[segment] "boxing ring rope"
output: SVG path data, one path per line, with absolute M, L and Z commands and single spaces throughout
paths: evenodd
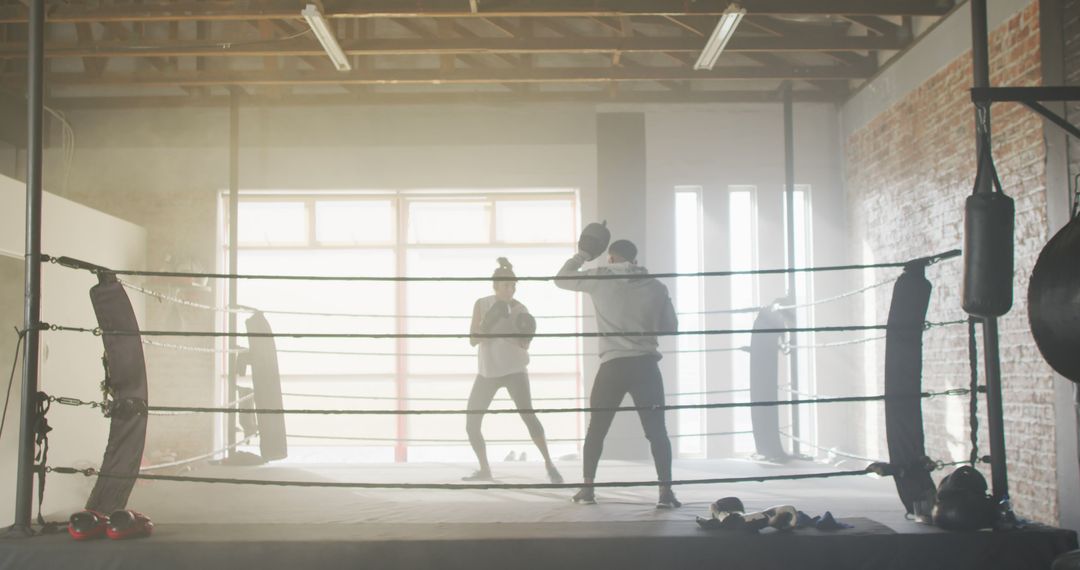
M 922 330 L 967 322 L 956 320 L 940 322 L 925 321 L 920 326 L 860 325 L 739 329 L 713 329 L 688 331 L 574 332 L 523 334 L 251 332 L 140 330 L 119 330 L 38 323 L 38 330 L 88 333 L 98 336 L 137 336 L 148 346 L 181 351 L 237 354 L 246 348 L 224 350 L 159 342 L 143 338 L 159 336 L 233 338 L 461 339 L 466 338 L 584 338 L 698 335 L 783 334 L 802 332 L 841 332 L 907 329 Z M 145 406 L 142 414 L 186 414 L 193 413 L 400 416 L 425 415 L 519 414 L 728 409 L 923 399 L 941 396 L 960 396 L 977 392 L 977 380 L 973 378 L 971 387 L 903 394 L 805 398 L 649 406 L 581 407 L 470 410 L 452 409 L 413 410 L 269 408 L 237 408 L 237 404 L 251 395 L 221 407 L 181 406 Z M 147 474 L 143 472 L 132 475 L 106 472 L 99 469 L 40 465 L 42 473 L 80 474 L 102 478 L 158 480 L 234 484 L 322 487 L 424 489 L 523 489 L 655 486 L 660 481 L 619 481 L 588 484 L 570 483 L 505 484 L 501 483 L 438 484 L 282 481 Z M 244 279 L 300 279 L 320 281 L 492 281 L 493 277 L 428 277 L 298 276 L 110 270 L 76 260 L 43 256 L 47 260 L 69 268 L 84 269 L 98 275 L 123 275 Z M 907 262 L 763 270 L 657 274 L 641 276 L 646 278 L 719 276 L 908 267 L 914 264 L 928 265 L 960 254 L 956 250 Z M 782 475 L 681 480 L 671 481 L 670 485 L 684 485 L 808 479 L 873 474 L 886 476 L 894 474 L 892 465 L 873 461 L 865 469 Z M 776 303 L 761 307 L 700 311 L 705 314 L 798 309 L 842 299 L 897 281 L 893 278 L 823 299 L 786 306 Z M 245 307 L 219 308 L 183 300 L 125 282 L 121 286 L 166 301 L 221 312 L 275 313 Z M 885 337 L 871 337 L 807 345 L 779 343 L 782 352 L 859 344 L 879 340 Z M 192 458 L 141 468 L 145 471 L 181 466 L 207 459 L 251 440 L 257 432 L 227 447 Z M 45 402 L 71 406 L 91 406 L 109 414 L 108 402 L 86 402 L 70 397 L 43 396 Z M 398 441 L 402 438 L 385 438 L 299 434 L 284 434 L 293 438 L 353 441 Z M 671 437 L 690 437 L 740 435 L 751 431 L 678 434 Z M 462 443 L 466 440 L 406 438 L 413 443 Z M 718 393 L 740 393 L 746 389 L 667 394 L 672 397 Z M 361 316 L 281 310 L 280 314 L 315 316 Z M 867 458 L 813 445 L 810 446 L 834 455 L 863 460 Z M 459 398 L 406 398 L 410 401 L 463 401 Z M 517 281 L 551 281 L 559 277 L 517 277 Z M 748 346 L 691 352 L 747 351 Z M 343 351 L 294 351 L 305 353 L 368 354 Z M 548 401 L 583 401 L 582 397 L 535 399 Z M 591 356 L 585 353 L 540 354 L 534 356 Z M 333 395 L 288 394 L 292 396 L 337 398 Z M 489 440 L 493 443 L 524 443 L 529 440 Z M 624 276 L 589 275 L 584 278 L 628 278 Z M 432 354 L 432 356 L 459 357 L 473 354 Z M 930 461 L 928 468 L 940 468 L 944 463 Z M 394 399 L 387 398 L 356 396 L 348 399 Z M 444 315 L 431 317 L 461 319 L 465 317 Z M 571 316 L 552 315 L 540 318 L 567 318 Z M 371 353 L 382 357 L 391 353 Z M 581 438 L 564 438 L 576 442 Z
M 237 338 L 308 338 L 331 339 L 475 339 L 513 338 L 524 339 L 581 337 L 586 338 L 683 336 L 696 335 L 730 335 L 760 333 L 837 332 L 883 330 L 891 328 L 887 324 L 796 327 L 779 327 L 748 329 L 710 329 L 683 331 L 632 331 L 607 333 L 603 332 L 523 333 L 490 334 L 484 333 L 325 333 L 303 332 L 249 332 L 144 330 L 137 331 L 119 330 L 106 330 L 99 327 L 83 327 L 40 322 L 38 330 L 42 331 L 91 333 L 95 336 L 111 335 L 118 336 L 159 336 Z M 925 321 L 920 330 L 968 322 L 965 320 L 947 321 Z
M 485 490 L 496 489 L 573 489 L 585 487 L 592 488 L 620 488 L 658 486 L 660 481 L 621 481 L 582 483 L 388 483 L 319 481 L 277 480 L 141 474 L 133 475 L 124 475 L 102 472 L 92 468 L 77 468 L 61 466 L 46 466 L 45 473 L 80 474 L 90 477 L 136 480 L 146 480 L 243 485 L 369 489 Z M 819 479 L 868 475 L 890 476 L 889 466 L 882 464 L 873 464 L 863 469 L 838 471 L 738 477 L 695 479 L 664 481 L 664 485 L 678 486 L 792 480 Z
M 65 256 L 55 257 L 42 253 L 41 261 L 53 263 L 72 269 L 86 270 L 94 274 L 159 277 L 206 278 L 236 280 L 290 280 L 313 281 L 368 282 L 464 282 L 527 281 L 541 282 L 565 280 L 607 280 L 715 277 L 725 277 L 741 275 L 765 275 L 828 272 L 891 268 L 902 268 L 913 265 L 930 265 L 960 256 L 960 250 L 951 250 L 902 262 L 888 262 L 869 264 L 858 264 L 741 270 L 709 271 L 679 273 L 674 272 L 639 274 L 604 274 L 576 275 L 572 278 L 555 276 L 524 276 L 508 277 L 472 276 L 360 276 L 256 274 L 160 271 L 105 268 L 85 261 Z
M 156 299 L 194 308 L 221 313 L 246 314 L 258 312 L 269 315 L 279 315 L 348 318 L 399 318 L 398 315 L 379 313 L 360 313 L 320 312 L 268 309 L 258 309 L 246 306 L 220 307 L 200 303 L 152 290 L 125 280 L 117 280 L 126 288 Z M 898 277 L 891 277 L 872 284 L 828 297 L 794 305 L 763 305 L 729 309 L 719 309 L 677 312 L 677 315 L 709 315 L 752 313 L 771 307 L 777 310 L 794 310 L 832 302 L 863 293 L 895 282 Z M 411 313 L 402 317 L 410 319 L 431 319 L 470 320 L 472 315 L 444 315 Z M 589 315 L 532 315 L 537 319 L 586 319 Z
M 195 406 L 147 406 L 148 412 L 171 412 L 306 415 L 324 414 L 329 415 L 447 415 L 517 414 L 522 413 L 542 414 L 637 411 L 668 411 L 698 409 L 727 409 L 745 407 L 767 407 L 838 403 L 849 403 L 933 398 L 940 396 L 969 395 L 969 388 L 955 388 L 946 390 L 920 392 L 916 394 L 823 397 L 762 401 L 726 402 L 699 404 L 675 404 L 647 406 L 589 407 L 491 409 L 485 410 L 451 409 L 412 409 L 400 410 L 378 409 L 311 409 L 303 408 L 255 409 Z M 84 401 L 71 397 L 48 396 L 48 402 L 71 406 L 105 407 L 99 402 Z

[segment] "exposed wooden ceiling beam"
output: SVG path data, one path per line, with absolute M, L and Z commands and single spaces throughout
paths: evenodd
M 591 38 L 580 36 L 554 41 L 550 38 L 439 38 L 433 36 L 423 39 L 391 39 L 343 40 L 339 42 L 348 56 L 409 55 L 552 53 L 672 52 L 698 53 L 705 43 L 702 38 L 610 37 Z M 46 58 L 137 57 L 215 57 L 324 56 L 325 52 L 313 39 L 304 37 L 285 40 L 217 39 L 211 42 L 190 43 L 155 40 L 138 42 L 110 41 L 49 42 L 46 47 Z M 856 52 L 901 49 L 907 44 L 896 38 L 881 36 L 815 36 L 807 34 L 794 37 L 737 37 L 732 39 L 724 52 Z M 22 42 L 0 43 L 0 58 L 26 58 L 26 48 Z
M 850 21 L 865 27 L 875 33 L 880 34 L 885 36 L 907 38 L 911 35 L 910 30 L 901 25 L 889 21 L 883 18 L 874 16 L 846 15 L 843 17 Z
M 316 70 L 329 72 L 336 69 L 334 65 L 328 58 L 325 51 L 320 49 L 318 54 L 299 56 L 300 59 Z M 302 22 L 289 20 L 276 21 L 271 22 L 272 26 L 288 36 L 294 35 L 306 29 L 306 24 Z M 342 86 L 345 90 L 353 94 L 361 94 L 365 91 L 362 87 L 353 85 Z M 260 27 L 258 22 L 250 22 L 250 24 L 258 29 Z M 277 84 L 280 85 L 289 85 L 287 84 Z
M 493 93 L 425 93 L 407 94 L 369 93 L 358 96 L 348 95 L 289 95 L 278 99 L 254 95 L 242 95 L 240 101 L 247 106 L 257 105 L 274 106 L 351 105 L 361 104 L 382 105 L 565 103 L 595 104 L 600 103 L 662 103 L 666 104 L 689 103 L 771 102 L 781 101 L 778 91 L 738 90 L 715 90 L 717 91 L 663 92 L 622 91 L 613 98 L 605 91 L 577 92 Z M 50 105 L 64 110 L 77 109 L 125 109 L 141 107 L 199 106 L 214 107 L 229 105 L 229 98 L 222 96 L 201 97 L 194 99 L 181 96 L 127 97 L 87 97 L 55 98 L 49 101 Z M 820 91 L 797 90 L 792 94 L 795 102 L 835 102 L 834 98 Z
M 818 89 L 838 98 L 842 97 L 848 91 L 846 81 L 826 80 L 817 79 L 819 80 L 807 80 L 807 83 Z M 779 66 L 790 65 L 790 62 L 786 60 L 782 57 L 766 53 L 761 53 L 757 54 L 747 54 L 748 58 L 768 66 Z
M 324 12 L 327 18 L 496 17 L 584 17 L 720 15 L 729 4 L 729 0 L 698 0 L 692 3 L 674 2 L 667 0 L 595 0 L 588 2 L 577 0 L 504 0 L 491 9 L 481 3 L 477 12 L 472 11 L 468 3 L 460 0 L 427 0 L 403 3 L 398 0 L 368 0 L 360 4 L 347 0 L 323 0 Z M 182 1 L 114 5 L 104 2 L 98 7 L 59 5 L 49 11 L 48 19 L 52 22 L 157 21 L 183 20 L 247 20 L 300 18 L 300 3 L 293 0 L 242 1 L 222 3 Z M 956 0 L 742 0 L 741 4 L 752 14 L 806 15 L 811 14 L 855 15 L 944 15 L 954 7 Z M 21 23 L 27 21 L 27 10 L 25 6 L 10 5 L 0 7 L 0 23 Z
M 455 54 L 463 63 L 474 68 L 484 69 L 490 66 L 477 56 L 469 54 L 456 54 L 451 53 L 440 55 L 441 69 L 444 74 L 453 72 L 454 67 L 453 63 Z M 400 26 L 423 39 L 422 41 L 432 42 L 439 39 L 439 35 L 433 33 L 421 26 L 419 22 L 408 19 L 394 20 Z M 459 34 L 472 34 L 460 25 L 455 26 L 451 20 L 437 20 L 437 28 L 444 37 L 451 32 L 455 32 Z M 497 56 L 512 67 L 516 67 L 519 62 L 504 53 Z M 515 91 L 522 90 L 522 86 L 516 85 L 504 84 L 505 88 Z
M 184 87 L 207 86 L 310 85 L 385 85 L 410 84 L 414 85 L 519 83 L 550 83 L 601 84 L 609 82 L 651 81 L 793 79 L 807 80 L 820 79 L 862 79 L 868 77 L 867 72 L 846 66 L 792 66 L 778 67 L 756 66 L 723 66 L 706 72 L 676 67 L 544 68 L 527 69 L 511 68 L 456 69 L 453 73 L 443 73 L 439 69 L 375 70 L 365 73 L 328 71 L 324 70 L 280 72 L 269 74 L 263 71 L 232 72 L 214 71 L 203 72 L 177 71 L 166 73 L 106 73 L 98 77 L 88 77 L 81 73 L 48 73 L 45 79 L 55 86 L 113 85 L 126 86 L 179 86 Z M 24 73 L 4 75 L 5 82 L 22 84 L 25 79 Z
M 708 31 L 693 25 L 675 16 L 665 16 L 664 18 L 670 22 L 698 37 L 705 37 L 709 33 Z
M 83 56 L 82 61 L 85 72 L 89 75 L 99 75 L 104 72 L 107 62 L 107 58 L 95 58 L 91 56 Z M 77 37 L 80 45 L 93 45 L 95 42 L 92 28 L 90 24 L 86 23 L 75 23 Z M 25 53 L 25 45 L 23 50 Z

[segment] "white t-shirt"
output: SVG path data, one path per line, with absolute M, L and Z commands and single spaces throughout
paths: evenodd
M 478 351 L 478 372 L 481 376 L 493 378 L 525 371 L 529 360 L 527 349 L 522 346 L 522 338 L 479 338 Z M 510 316 L 499 320 L 488 334 L 515 334 L 521 332 L 516 328 L 517 315 L 529 312 L 523 304 L 515 300 L 510 301 Z M 474 308 L 471 332 L 478 334 L 481 321 L 498 299 L 494 294 L 477 300 Z

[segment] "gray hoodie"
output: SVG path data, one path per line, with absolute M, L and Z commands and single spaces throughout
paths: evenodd
M 573 256 L 564 264 L 555 281 L 556 286 L 563 289 L 588 293 L 593 300 L 599 333 L 642 332 L 675 332 L 678 328 L 676 315 L 666 286 L 654 278 L 638 277 L 627 279 L 575 279 L 584 275 L 648 275 L 647 269 L 628 262 L 622 262 L 584 271 L 580 270 L 585 258 L 581 254 Z M 650 355 L 660 358 L 656 336 L 602 336 L 599 341 L 599 355 L 602 363 L 617 358 Z

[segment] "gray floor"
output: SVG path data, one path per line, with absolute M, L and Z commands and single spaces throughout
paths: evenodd
M 821 479 L 682 486 L 676 489 L 685 507 L 668 511 L 655 509 L 655 488 L 624 488 L 598 489 L 599 505 L 575 505 L 568 500 L 573 490 L 401 490 L 279 487 L 160 481 L 140 481 L 133 491 L 129 507 L 145 512 L 160 524 L 207 523 L 488 523 L 626 521 L 692 521 L 696 515 L 707 516 L 709 503 L 723 496 L 739 496 L 750 511 L 786 503 L 815 516 L 830 510 L 837 517 L 865 517 L 902 532 L 912 532 L 917 525 L 906 520 L 892 480 L 866 476 Z M 416 483 L 460 483 L 460 478 L 473 471 L 473 464 L 342 465 L 227 467 L 204 464 L 180 474 L 195 476 L 310 481 Z M 792 474 L 835 470 L 829 466 L 806 462 L 777 465 L 744 460 L 687 460 L 675 462 L 675 479 L 690 479 Z M 601 481 L 655 480 L 652 463 L 604 461 L 598 474 Z M 493 463 L 496 478 L 505 483 L 547 482 L 541 463 Z M 580 462 L 559 462 L 559 467 L 569 483 L 579 479 Z M 64 520 L 73 506 L 57 506 L 47 503 L 48 518 Z
M 143 481 L 136 485 L 129 505 L 150 515 L 158 525 L 153 537 L 141 540 L 76 542 L 63 533 L 18 540 L 0 540 L 0 568 L 142 569 L 247 568 L 294 570 L 298 568 L 427 568 L 473 570 L 513 568 L 520 570 L 736 568 L 748 570 L 796 567 L 808 570 L 835 570 L 839 568 L 1045 570 L 1056 556 L 1076 547 L 1075 533 L 1042 527 L 999 533 L 986 531 L 954 533 L 906 521 L 892 480 L 863 476 L 678 487 L 686 506 L 677 510 L 656 510 L 653 488 L 601 489 L 598 506 L 575 505 L 568 500 L 572 490 L 365 490 Z M 229 466 L 200 465 L 186 475 L 288 481 L 454 483 L 474 469 L 471 464 Z M 854 528 L 829 532 L 810 529 L 756 534 L 704 531 L 693 520 L 707 513 L 709 503 L 722 496 L 739 496 L 750 510 L 788 503 L 814 516 L 829 511 Z M 804 462 L 776 465 L 734 460 L 676 462 L 675 479 L 751 477 L 831 471 L 828 466 Z M 601 464 L 601 480 L 650 480 L 654 475 L 651 464 L 612 461 Z M 545 482 L 540 463 L 495 463 L 496 476 L 506 483 Z M 59 506 L 47 500 L 48 519 L 62 520 L 79 507 Z M 571 481 L 581 470 L 578 462 L 558 464 Z

